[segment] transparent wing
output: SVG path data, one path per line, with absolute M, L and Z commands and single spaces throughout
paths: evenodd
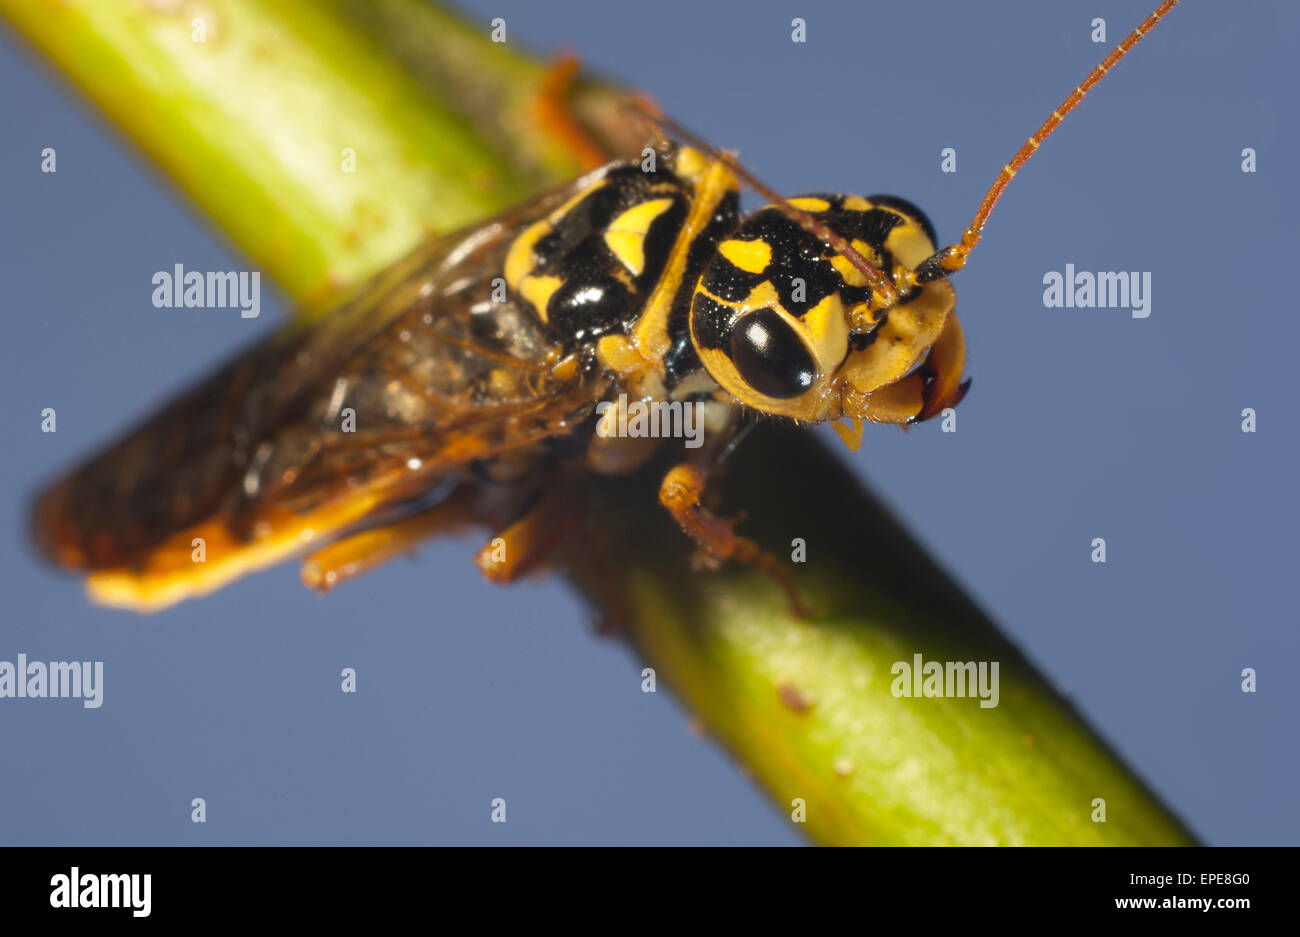
M 476 228 L 433 240 L 375 277 L 332 312 L 308 324 L 294 323 L 237 357 L 40 495 L 31 516 L 34 539 L 57 565 L 92 572 L 91 593 L 112 604 L 155 608 L 214 587 L 339 533 L 379 509 L 427 491 L 454 468 L 566 432 L 584 418 L 603 389 L 587 383 L 578 368 L 554 369 L 560 351 L 534 316 L 509 301 L 493 302 L 493 287 L 512 239 L 527 222 L 548 213 L 593 179 L 589 176 L 538 197 Z

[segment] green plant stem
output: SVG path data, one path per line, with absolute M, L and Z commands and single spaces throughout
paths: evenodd
M 581 489 L 588 533 L 604 552 L 599 568 L 571 550 L 566 573 L 609 617 L 618 619 L 642 656 L 767 790 L 782 813 L 803 812 L 803 828 L 816 842 L 894 844 L 1190 844 L 1192 836 L 811 434 L 769 424 L 754 431 L 733 456 L 725 483 L 730 510 L 747 509 L 744 531 L 781 555 L 803 540 L 807 562 L 791 566 L 816 613 L 810 621 L 792 621 L 774 584 L 749 570 L 694 571 L 688 542 L 657 505 L 658 476 L 651 470 L 626 478 L 589 480 Z M 74 83 L 246 252 L 294 296 L 311 304 L 395 259 L 424 236 L 470 223 L 577 169 L 574 159 L 529 121 L 544 65 L 447 11 L 415 0 L 162 3 L 0 1 L 0 13 Z M 999 705 L 984 709 L 976 699 L 899 698 L 892 668 L 919 653 L 924 661 L 998 662 Z M 620 140 L 616 89 L 588 82 L 576 87 L 573 106 L 602 141 Z M 342 170 L 347 149 L 355 152 L 356 172 Z M 195 18 L 204 18 L 205 41 L 195 42 Z M 1095 822 L 1097 799 L 1105 801 L 1105 822 Z

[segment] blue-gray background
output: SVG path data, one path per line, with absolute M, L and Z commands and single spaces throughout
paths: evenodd
M 292 563 L 151 618 L 89 606 L 76 582 L 39 566 L 24 542 L 25 501 L 37 485 L 234 349 L 278 324 L 277 307 L 250 323 L 231 311 L 153 309 L 150 275 L 177 262 L 203 271 L 247 265 L 7 32 L 0 39 L 0 259 L 5 310 L 0 379 L 6 457 L 0 470 L 0 567 L 4 590 L 0 658 L 105 660 L 105 706 L 89 712 L 74 702 L 0 701 L 0 843 L 796 843 L 799 835 L 713 744 L 688 732 L 689 717 L 668 693 L 641 694 L 638 664 L 620 644 L 593 637 L 579 602 L 554 580 L 496 589 L 480 581 L 469 560 L 477 541 L 437 542 L 322 599 L 301 589 Z M 1209 843 L 1300 842 L 1295 725 L 1300 721 L 1295 602 L 1295 315 L 1297 10 L 1294 4 L 1188 1 L 1097 90 L 1015 182 L 958 287 L 975 389 L 959 411 L 959 431 L 872 429 L 853 464 L 967 588 Z M 506 16 L 512 40 L 579 51 L 589 66 L 656 94 L 670 112 L 733 149 L 781 191 L 895 192 L 922 204 L 947 240 L 956 235 L 1004 160 L 1104 52 L 1090 41 L 1090 20 L 1105 16 L 1113 44 L 1145 14 L 1152 0 L 1026 3 L 572 3 L 495 0 L 470 5 L 484 18 Z M 1124 310 L 1044 309 L 1042 276 L 1071 262 L 1079 269 L 1152 271 L 1152 316 L 1135 321 Z M 488 801 L 508 798 L 509 824 L 488 823 Z M 360 693 L 339 693 L 339 670 L 358 668 Z M 791 17 L 808 19 L 808 44 L 789 42 Z M 207 825 L 188 821 L 193 796 L 208 799 Z M 956 147 L 959 172 L 939 173 L 940 149 Z M 58 149 L 58 174 L 38 172 L 44 146 Z M 1258 668 L 1259 693 L 1240 692 L 1241 668 Z M 58 433 L 39 433 L 39 412 L 57 407 Z M 1105 536 L 1110 562 L 1092 565 L 1089 542 Z M 1242 408 L 1258 410 L 1259 433 L 1240 432 Z M 1256 148 L 1260 172 L 1242 174 L 1240 151 Z

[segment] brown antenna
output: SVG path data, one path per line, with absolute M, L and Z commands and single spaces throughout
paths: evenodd
M 973 220 L 963 233 L 960 243 L 944 248 L 922 263 L 916 270 L 916 281 L 923 282 L 944 277 L 963 268 L 969 255 L 979 242 L 990 214 L 1010 182 L 1043 142 L 1082 101 L 1088 92 L 1177 4 L 1178 0 L 1164 0 L 1156 10 L 1152 13 L 1104 58 L 1022 146 L 1004 167 L 995 182 L 985 195 Z

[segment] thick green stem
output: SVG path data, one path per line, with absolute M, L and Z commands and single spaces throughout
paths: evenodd
M 632 642 L 791 815 L 803 800 L 808 832 L 818 842 L 844 844 L 1186 844 L 1192 837 L 879 504 L 811 433 L 772 423 L 755 428 L 729 460 L 723 513 L 747 512 L 743 530 L 786 559 L 802 546 L 807 562 L 791 564 L 814 615 L 807 623 L 789 619 L 781 589 L 761 575 L 741 568 L 701 574 L 690 570 L 688 542 L 654 501 L 661 466 L 631 478 L 589 484 L 587 522 L 604 560 L 599 567 L 574 563 L 571 573 L 601 605 L 610 605 L 606 580 L 613 570 L 628 594 L 628 632 Z M 914 664 L 916 654 L 925 662 L 997 662 L 996 706 L 982 706 L 973 686 L 966 698 L 896 697 L 896 663 Z M 1094 822 L 1097 798 L 1105 801 L 1105 822 Z
M 234 0 L 206 3 L 3 1 L 0 12 L 96 103 L 215 223 L 296 298 L 317 299 L 358 280 L 406 252 L 421 236 L 465 225 L 508 206 L 546 184 L 575 173 L 578 165 L 562 149 L 530 129 L 528 112 L 544 69 L 447 13 L 425 4 L 388 0 L 378 3 Z M 412 58 L 411 40 L 427 42 L 425 62 L 447 62 L 442 71 L 407 69 L 394 44 Z M 460 106 L 464 87 L 477 88 L 478 111 Z
M 591 479 L 582 486 L 587 533 L 604 559 L 594 566 L 579 549 L 567 554 L 568 575 L 611 617 L 622 621 L 634 646 L 789 813 L 802 809 L 806 831 L 819 842 L 898 844 L 1188 844 L 1193 838 L 821 444 L 808 433 L 770 424 L 757 429 L 732 456 L 725 484 L 729 509 L 748 511 L 744 531 L 781 556 L 806 549 L 806 562 L 791 564 L 815 616 L 792 621 L 776 586 L 750 570 L 694 571 L 688 542 L 657 505 L 658 476 L 651 470 L 623 479 Z M 492 43 L 488 30 L 419 0 L 211 1 L 203 4 L 0 1 L 0 13 L 76 84 L 256 261 L 297 298 L 314 302 L 391 261 L 426 235 L 470 223 L 577 169 L 574 159 L 530 118 L 545 67 L 510 44 Z M 895 695 L 895 664 L 922 661 L 998 663 L 998 705 L 982 707 L 978 698 L 908 698 Z M 616 90 L 585 82 L 576 89 L 572 105 L 602 142 L 620 139 Z

